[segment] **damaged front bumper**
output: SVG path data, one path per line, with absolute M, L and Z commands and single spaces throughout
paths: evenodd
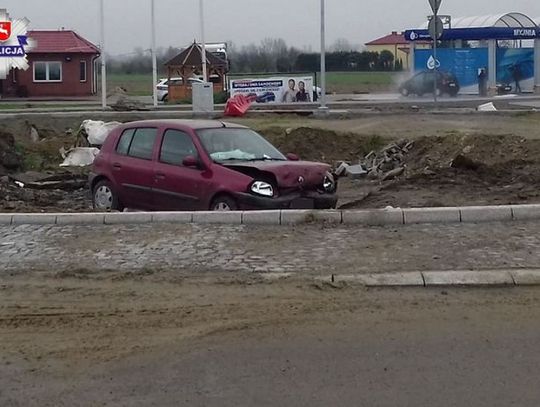
M 261 210 L 284 209 L 332 209 L 336 207 L 338 198 L 336 194 L 321 193 L 314 191 L 308 192 L 299 192 L 277 197 L 267 197 L 259 196 L 247 193 L 236 193 L 234 196 L 240 208 L 244 210 L 252 210 L 257 209 Z

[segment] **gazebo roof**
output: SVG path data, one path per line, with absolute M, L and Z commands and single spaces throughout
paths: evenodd
M 192 45 L 185 49 L 180 53 L 164 64 L 166 66 L 202 66 L 202 46 L 195 42 Z M 227 62 L 210 53 L 206 50 L 206 60 L 207 64 L 213 67 L 227 67 Z

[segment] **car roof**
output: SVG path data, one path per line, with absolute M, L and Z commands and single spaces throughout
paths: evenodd
M 180 119 L 158 119 L 154 120 L 143 120 L 123 123 L 123 127 L 134 127 L 157 126 L 168 126 L 175 127 L 179 126 L 188 127 L 196 130 L 201 129 L 224 128 L 248 128 L 238 124 L 213 120 L 202 120 Z

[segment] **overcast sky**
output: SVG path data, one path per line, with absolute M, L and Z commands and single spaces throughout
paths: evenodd
M 238 45 L 257 42 L 266 37 L 283 38 L 289 44 L 304 48 L 318 49 L 319 44 L 319 0 L 205 0 L 207 41 L 212 42 L 232 41 Z M 353 44 L 362 44 L 392 31 L 414 28 L 424 21 L 430 10 L 427 0 L 327 0 L 327 32 L 329 45 L 338 38 L 346 38 Z M 95 43 L 99 44 L 99 0 L 3 0 L 1 7 L 6 7 L 12 18 L 29 17 L 32 29 L 73 29 Z M 105 0 L 106 18 L 106 45 L 108 53 L 115 54 L 128 53 L 138 46 L 150 48 L 150 0 Z M 156 4 L 158 46 L 184 46 L 199 37 L 198 18 L 198 0 L 155 0 Z M 540 2 L 529 0 L 443 0 L 441 12 L 455 17 L 481 15 L 518 11 L 533 17 L 540 17 Z

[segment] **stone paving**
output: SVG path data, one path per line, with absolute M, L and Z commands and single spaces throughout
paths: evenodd
M 0 226 L 0 270 L 5 272 L 87 270 L 114 271 L 142 271 L 150 269 L 174 270 L 181 274 L 200 272 L 291 272 L 315 274 L 344 273 L 369 273 L 418 270 L 431 270 L 521 268 L 540 268 L 540 222 L 505 222 L 501 223 L 401 226 L 396 228 L 307 225 L 293 227 L 273 226 L 168 224 L 67 226 Z

